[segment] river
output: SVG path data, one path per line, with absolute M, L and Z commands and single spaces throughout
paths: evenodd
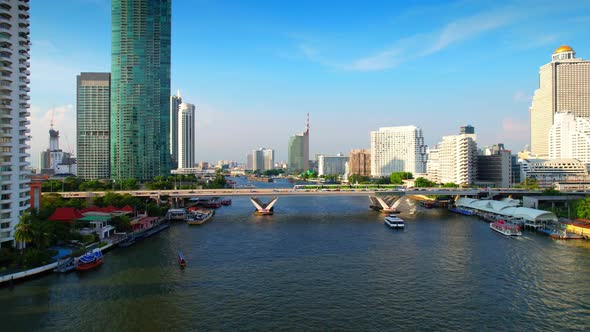
M 219 208 L 213 219 L 201 227 L 178 224 L 129 248 L 115 249 L 105 255 L 105 264 L 95 271 L 63 275 L 53 274 L 0 290 L 0 320 L 4 330 L 133 330 L 411 330 L 590 330 L 590 241 L 558 241 L 528 231 L 520 238 L 507 238 L 489 229 L 488 224 L 473 217 L 460 216 L 439 210 L 422 211 L 415 215 L 402 215 L 407 221 L 405 231 L 392 231 L 384 226 L 381 215 L 368 209 L 369 200 L 361 197 L 281 197 L 272 216 L 255 216 L 248 198 L 234 198 L 232 206 Z M 176 259 L 177 250 L 182 250 L 188 262 L 186 269 L 179 269 Z

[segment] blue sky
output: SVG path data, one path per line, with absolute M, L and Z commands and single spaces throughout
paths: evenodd
M 563 44 L 572 45 L 580 58 L 590 58 L 590 1 L 569 1 L 561 6 L 556 1 L 422 1 L 418 4 L 402 1 L 274 1 L 172 0 L 172 93 L 180 89 L 184 100 L 197 105 L 197 160 L 215 161 L 219 159 L 244 160 L 248 151 L 261 146 L 276 149 L 276 160 L 286 160 L 289 136 L 304 130 L 306 113 L 311 113 L 310 153 L 334 154 L 352 149 L 369 147 L 369 131 L 382 127 L 413 124 L 422 127 L 427 145 L 437 144 L 443 135 L 457 134 L 459 125 L 470 124 L 475 127 L 480 147 L 501 142 L 514 151 L 520 151 L 529 141 L 529 108 L 532 95 L 538 86 L 538 67 L 548 62 L 554 49 Z M 32 162 L 37 167 L 38 152 L 47 147 L 49 123 L 53 113 L 56 128 L 62 133 L 62 149 L 75 151 L 75 76 L 83 71 L 110 71 L 110 0 L 31 0 L 31 90 Z

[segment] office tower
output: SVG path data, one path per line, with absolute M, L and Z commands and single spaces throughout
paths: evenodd
M 193 168 L 195 164 L 195 105 L 188 103 L 181 103 L 179 107 L 178 116 L 178 168 Z
M 442 141 L 438 145 L 439 151 L 438 155 L 439 161 L 439 179 L 441 183 L 454 183 L 460 185 L 467 185 L 475 182 L 477 174 L 477 149 L 476 136 L 473 130 L 473 134 L 464 134 L 444 136 Z
M 0 111 L 2 115 L 0 122 L 0 134 L 2 166 L 0 170 L 0 193 L 1 197 L 0 230 L 0 247 L 15 246 L 14 229 L 19 220 L 19 216 L 29 207 L 29 152 L 30 131 L 29 114 L 29 58 L 30 43 L 29 30 L 29 2 L 11 0 L 2 2 L 0 20 L 3 32 L 0 41 L 0 56 L 2 60 L 0 83 L 2 87 L 0 94 Z
M 477 156 L 477 184 L 491 187 L 506 188 L 511 187 L 513 177 L 512 173 L 513 171 L 511 151 L 504 148 L 504 144 L 494 144 L 491 148 L 487 147 L 483 150 L 481 154 Z
M 309 114 L 307 114 L 307 121 L 306 130 L 300 134 L 298 134 L 291 136 L 288 147 L 289 169 L 292 172 L 302 172 L 306 171 L 310 169 L 309 158 L 309 135 L 310 131 L 309 124 Z
M 371 176 L 371 157 L 370 150 L 366 149 L 355 149 L 350 152 L 349 157 L 349 176 L 354 174 L 364 176 Z
M 475 132 L 474 127 L 470 125 L 460 126 L 460 134 L 474 134 Z
M 174 169 L 178 168 L 178 113 L 180 109 L 180 105 L 182 102 L 182 98 L 179 89 L 176 96 L 171 96 L 170 99 L 170 142 L 171 164 L 171 168 Z
M 44 175 L 54 175 L 58 174 L 77 175 L 77 167 L 76 160 L 71 153 L 65 152 L 60 148 L 59 141 L 59 131 L 55 130 L 52 122 L 49 132 L 49 148 L 41 152 L 41 160 L 45 167 L 40 169 L 40 173 Z
M 318 175 L 344 175 L 346 172 L 346 164 L 349 160 L 349 157 L 345 156 L 341 154 L 337 154 L 336 156 L 331 156 L 319 155 L 317 159 L 318 161 Z
M 98 179 L 105 179 L 110 178 L 110 73 L 81 73 L 77 78 L 77 149 L 78 177 L 89 180 Z
M 575 117 L 590 117 L 590 61 L 576 58 L 575 52 L 571 47 L 564 45 L 554 51 L 551 62 L 540 67 L 539 76 L 539 88 L 535 91 L 530 110 L 531 140 L 531 153 L 540 158 L 547 158 L 549 154 L 549 132 L 554 122 L 554 114 L 564 112 L 572 112 Z
M 371 141 L 371 175 L 377 177 L 389 176 L 393 172 L 398 172 L 425 173 L 426 167 L 426 147 L 421 129 L 415 126 L 401 126 L 397 127 L 384 127 L 370 133 Z
M 572 112 L 561 112 L 554 115 L 554 123 L 550 129 L 549 140 L 549 159 L 576 159 L 586 164 L 590 164 L 590 117 L 575 117 Z
M 248 153 L 247 155 L 245 167 L 245 170 L 252 170 L 253 168 L 253 155 L 252 153 Z
M 440 154 L 440 150 L 437 145 L 427 150 L 427 163 L 426 170 L 427 174 L 426 178 L 431 181 L 436 183 L 440 183 L 440 157 L 439 159 Z
M 111 111 L 111 178 L 116 179 L 134 178 L 138 180 L 150 180 L 159 175 L 167 176 L 170 172 L 170 109 L 169 101 L 170 93 L 170 51 L 171 29 L 171 0 L 112 0 L 112 42 Z

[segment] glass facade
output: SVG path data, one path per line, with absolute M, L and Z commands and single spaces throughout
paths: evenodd
M 169 106 L 170 84 L 171 0 L 112 0 L 112 53 L 111 110 L 111 178 L 116 179 L 134 178 L 140 180 L 149 180 L 159 175 L 169 175 L 171 166 L 169 141 L 170 123 Z

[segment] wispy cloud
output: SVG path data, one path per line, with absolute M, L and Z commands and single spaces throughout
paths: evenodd
M 423 57 L 437 53 L 455 44 L 478 36 L 484 33 L 504 27 L 514 22 L 518 17 L 517 11 L 509 9 L 498 11 L 478 14 L 458 19 L 448 23 L 438 30 L 423 34 L 417 34 L 398 40 L 388 47 L 363 57 L 344 63 L 335 63 L 322 58 L 318 50 L 308 45 L 304 48 L 298 47 L 301 54 L 309 60 L 315 62 L 344 70 L 359 71 L 374 71 L 391 69 L 408 60 L 407 53 L 411 51 L 419 57 Z
M 518 102 L 525 102 L 530 103 L 533 97 L 530 95 L 521 90 L 517 90 L 514 94 L 513 97 L 513 101 Z

